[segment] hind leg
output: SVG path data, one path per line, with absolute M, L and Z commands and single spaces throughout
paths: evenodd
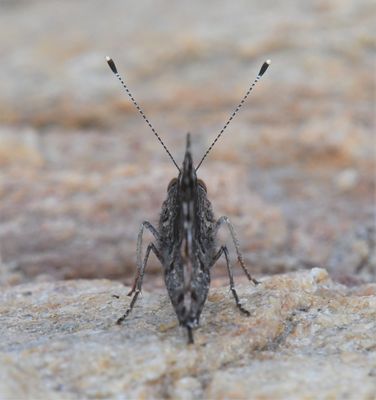
M 157 230 L 155 229 L 151 223 L 147 221 L 143 221 L 142 223 L 138 234 L 137 243 L 136 257 L 137 273 L 130 291 L 127 296 L 131 296 L 135 291 L 140 274 L 142 266 L 142 261 L 141 263 L 142 255 L 142 242 L 144 230 L 145 228 L 151 232 L 156 240 L 160 239 L 159 238 L 159 234 Z M 160 257 L 158 256 L 157 256 L 160 260 L 161 261 Z
M 160 259 L 160 255 L 154 243 L 150 243 L 147 248 L 143 262 L 135 280 L 134 286 L 131 291 L 129 295 L 133 294 L 133 296 L 130 305 L 122 317 L 121 316 L 117 321 L 118 326 L 125 320 L 132 310 L 134 306 L 141 291 L 143 279 L 149 256 L 152 250 L 159 260 Z
M 257 280 L 252 277 L 245 265 L 242 255 L 240 251 L 240 247 L 238 239 L 235 230 L 228 217 L 226 216 L 221 216 L 216 223 L 215 232 L 215 236 L 217 235 L 218 231 L 222 225 L 226 225 L 230 233 L 237 255 L 237 256 L 239 263 L 247 277 L 250 281 L 256 285 L 260 283 Z
M 227 269 L 230 283 L 230 288 L 236 303 L 236 305 L 242 313 L 248 316 L 250 316 L 250 312 L 244 308 L 241 304 L 237 293 L 235 287 L 233 275 L 232 267 L 229 260 L 229 255 L 228 250 L 226 246 L 222 246 L 214 257 L 213 261 L 211 266 L 215 266 L 214 265 L 219 258 L 220 258 L 223 253 L 225 257 Z

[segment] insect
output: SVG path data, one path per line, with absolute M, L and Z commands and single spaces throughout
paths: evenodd
M 223 216 L 215 220 L 211 204 L 207 196 L 207 189 L 205 183 L 197 177 L 197 172 L 205 159 L 227 127 L 243 105 L 253 88 L 270 65 L 270 60 L 264 62 L 256 78 L 224 126 L 205 153 L 195 168 L 192 157 L 190 133 L 187 135 L 185 155 L 181 168 L 176 162 L 159 135 L 135 100 L 124 81 L 118 72 L 114 62 L 110 57 L 105 58 L 112 71 L 120 81 L 134 105 L 163 147 L 174 164 L 178 171 L 178 176 L 172 179 L 167 188 L 167 197 L 162 206 L 159 222 L 158 230 L 148 221 L 142 222 L 137 241 L 137 273 L 132 287 L 128 295 L 133 296 L 128 309 L 116 322 L 120 325 L 128 316 L 134 307 L 142 288 L 142 284 L 150 252 L 154 253 L 162 265 L 165 283 L 170 299 L 180 324 L 187 329 L 188 343 L 194 343 L 193 330 L 198 326 L 200 317 L 209 291 L 211 269 L 222 255 L 225 258 L 231 291 L 239 311 L 248 316 L 250 312 L 242 306 L 235 288 L 232 268 L 230 261 L 228 247 L 224 245 L 218 248 L 216 239 L 219 229 L 223 226 L 229 230 L 236 252 L 238 262 L 251 283 L 258 284 L 248 271 L 245 265 L 234 228 L 227 217 Z M 145 229 L 151 232 L 155 240 L 148 244 L 144 257 L 142 259 L 142 248 L 143 234 Z

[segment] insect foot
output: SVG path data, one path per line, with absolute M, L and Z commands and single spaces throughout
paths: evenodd
M 118 71 L 113 60 L 106 57 L 109 66 L 122 85 L 135 107 L 164 149 L 178 171 L 178 176 L 172 179 L 167 188 L 167 197 L 162 206 L 159 222 L 158 229 L 154 228 L 149 222 L 144 221 L 141 226 L 137 241 L 137 274 L 129 295 L 133 295 L 130 305 L 123 316 L 117 320 L 117 324 L 121 324 L 131 312 L 141 291 L 143 279 L 150 252 L 155 254 L 162 266 L 166 288 L 180 325 L 187 329 L 188 343 L 192 344 L 194 340 L 193 330 L 197 328 L 202 311 L 207 298 L 210 285 L 210 271 L 221 255 L 225 257 L 231 290 L 237 307 L 243 314 L 250 316 L 249 311 L 242 307 L 236 291 L 227 247 L 223 246 L 218 249 L 217 240 L 218 230 L 223 226 L 229 230 L 236 252 L 238 262 L 251 283 L 258 284 L 257 280 L 252 277 L 245 265 L 240 249 L 240 245 L 233 226 L 226 215 L 215 221 L 211 204 L 207 196 L 207 189 L 205 183 L 197 177 L 197 171 L 220 137 L 243 105 L 253 88 L 270 65 L 270 60 L 266 61 L 262 66 L 257 76 L 240 102 L 195 168 L 192 155 L 190 134 L 187 135 L 184 159 L 181 168 L 177 164 L 172 155 L 147 117 L 134 98 Z M 144 229 L 149 230 L 154 237 L 154 241 L 148 244 L 144 257 L 142 259 L 142 244 Z

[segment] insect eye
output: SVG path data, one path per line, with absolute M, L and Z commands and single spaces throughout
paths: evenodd
M 199 179 L 198 180 L 198 185 L 199 185 L 203 188 L 206 193 L 207 193 L 207 189 L 206 185 L 203 180 Z
M 173 178 L 168 185 L 167 191 L 169 191 L 173 185 L 174 186 L 177 182 L 178 180 L 177 178 Z

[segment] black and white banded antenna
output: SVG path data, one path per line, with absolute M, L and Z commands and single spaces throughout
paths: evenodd
M 159 135 L 154 128 L 136 101 L 122 78 L 118 72 L 116 66 L 114 62 L 111 58 L 107 56 L 106 60 L 110 68 L 115 75 L 123 86 L 132 102 L 140 114 L 152 131 L 165 150 L 172 161 L 176 167 L 179 171 L 180 173 L 180 169 L 178 166 L 176 162 Z
M 252 90 L 257 83 L 266 71 L 268 68 L 271 62 L 272 61 L 268 60 L 263 63 L 263 64 L 257 76 L 240 102 L 221 130 L 207 150 L 196 168 L 196 172 L 200 167 L 204 160 L 212 149 L 216 143 L 228 126 L 232 120 L 238 112 L 243 105 Z

